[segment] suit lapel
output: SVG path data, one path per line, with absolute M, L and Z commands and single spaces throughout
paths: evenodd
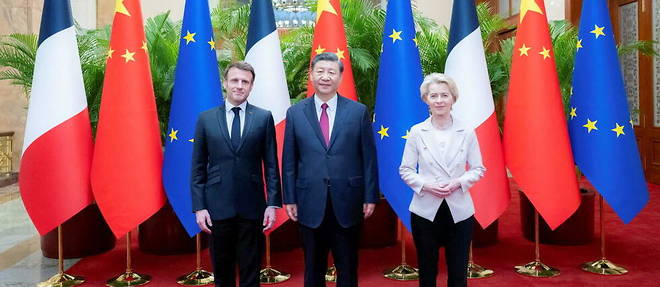
M 242 147 L 245 141 L 245 139 L 251 130 L 252 126 L 253 126 L 254 110 L 252 106 L 248 102 L 246 105 L 245 117 L 245 121 L 241 138 L 238 148 L 236 149 L 236 153 L 238 153 Z
M 304 111 L 307 119 L 310 125 L 314 131 L 321 145 L 327 150 L 327 147 L 320 128 L 320 124 L 317 115 L 313 97 L 309 97 L 311 98 L 306 99 L 305 106 L 306 104 Z
M 449 147 L 447 148 L 447 152 L 450 157 L 448 157 L 446 162 L 447 166 L 452 166 L 455 160 L 457 159 L 460 152 L 463 152 L 463 148 L 466 135 L 465 129 L 460 121 L 454 119 L 453 128 L 453 132 L 450 143 Z
M 424 152 L 429 153 L 438 166 L 448 175 L 450 175 L 450 170 L 442 159 L 442 156 L 434 145 L 434 140 L 432 139 L 433 135 L 433 128 L 429 117 L 424 123 L 424 125 L 421 129 L 420 137 L 423 143 L 424 147 Z
M 218 107 L 217 114 L 218 123 L 220 128 L 220 133 L 221 137 L 223 137 L 229 149 L 233 151 L 233 148 L 231 143 L 227 125 L 226 116 L 226 107 L 224 103 L 222 105 Z
M 347 100 L 338 94 L 337 97 L 337 105 L 334 120 L 332 132 L 329 143 L 328 150 L 332 147 L 342 128 L 340 128 L 348 114 Z

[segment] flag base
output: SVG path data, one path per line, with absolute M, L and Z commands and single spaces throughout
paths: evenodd
M 545 277 L 543 278 L 559 276 L 560 272 L 559 270 L 549 266 L 537 260 L 526 264 L 522 266 L 515 266 L 516 272 L 523 275 L 534 277 Z
M 37 287 L 66 287 L 77 286 L 85 282 L 84 277 L 75 276 L 64 273 L 58 273 L 50 278 L 46 281 L 37 284 Z
M 325 279 L 328 282 L 336 282 L 337 277 L 336 272 L 336 268 L 334 264 L 331 267 L 330 266 L 326 272 Z
M 280 283 L 289 280 L 291 276 L 290 274 L 279 271 L 271 267 L 266 267 L 260 271 L 259 277 L 260 283 L 265 284 L 271 284 Z
M 583 263 L 580 268 L 585 271 L 597 274 L 604 275 L 623 275 L 629 272 L 628 270 L 621 266 L 619 266 L 608 260 L 603 258 L 599 260 Z
M 419 276 L 418 269 L 406 264 L 402 264 L 390 269 L 385 270 L 383 273 L 385 278 L 402 281 L 418 280 Z
M 198 269 L 188 274 L 177 278 L 177 283 L 181 285 L 188 286 L 199 286 L 210 285 L 214 283 L 214 275 L 210 272 L 200 269 Z
M 494 275 L 494 271 L 490 269 L 487 269 L 477 264 L 472 263 L 474 262 L 470 262 L 468 263 L 467 272 L 467 278 L 470 279 L 486 278 Z
M 107 281 L 106 286 L 115 287 L 135 286 L 144 285 L 151 281 L 151 276 L 149 275 L 141 274 L 128 271 L 120 275 Z

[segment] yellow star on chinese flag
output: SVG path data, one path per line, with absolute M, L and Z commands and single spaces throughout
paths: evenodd
M 121 55 L 125 60 L 125 63 L 128 63 L 130 61 L 135 61 L 134 57 L 135 53 L 136 52 L 131 52 L 127 49 L 125 49 L 125 54 Z
M 186 40 L 186 44 L 189 44 L 191 42 L 196 42 L 194 38 L 194 35 L 195 37 L 196 33 L 191 33 L 188 31 L 187 30 L 186 36 L 185 36 L 182 38 Z
M 583 48 L 582 43 L 581 45 L 582 40 L 580 39 L 579 38 L 576 44 L 576 51 L 579 51 L 580 48 Z
M 340 59 L 345 59 L 344 52 L 344 51 L 338 48 L 337 49 L 336 54 L 339 59 L 342 60 Z
M 598 130 L 598 128 L 596 126 L 597 121 L 592 121 L 589 119 L 587 119 L 587 124 L 583 125 L 583 127 L 587 128 L 589 133 L 593 130 Z
M 622 126 L 617 123 L 615 123 L 615 128 L 610 130 L 613 131 L 616 133 L 617 139 L 621 134 L 625 135 L 624 130 L 623 132 L 624 126 Z
M 595 26 L 594 30 L 590 31 L 590 33 L 594 34 L 596 38 L 596 39 L 600 36 L 605 36 L 605 33 L 603 31 L 605 27 L 600 27 L 596 25 L 593 26 Z
M 381 127 L 379 131 L 376 133 L 380 134 L 381 138 L 381 140 L 385 137 L 389 137 L 388 133 L 389 127 L 387 128 L 385 128 L 382 124 Z
M 520 56 L 524 56 L 522 55 L 528 56 L 528 52 L 531 48 L 526 46 L 523 42 L 523 44 L 522 47 L 518 49 L 520 52 Z
M 215 49 L 215 43 L 213 39 L 209 39 L 211 40 L 207 42 L 210 46 L 211 51 L 212 50 Z
M 148 53 L 148 49 L 147 42 L 145 41 L 143 41 L 143 46 L 142 44 L 141 49 L 143 49 L 145 53 Z
M 316 22 L 317 24 L 320 17 L 323 12 L 328 12 L 337 15 L 337 13 L 335 9 L 330 2 L 330 0 L 319 0 L 317 4 L 317 11 Z
M 397 39 L 398 40 L 402 40 L 401 36 L 399 35 L 403 32 L 401 31 L 396 31 L 395 29 L 391 29 L 393 30 L 392 34 L 388 36 L 388 37 L 392 38 L 392 43 L 395 43 Z
M 569 114 L 571 118 L 572 119 L 576 117 L 577 117 L 576 109 L 575 107 L 571 107 L 571 110 Z
M 550 50 L 549 50 L 544 47 L 542 48 L 542 52 L 539 52 L 540 55 L 544 55 L 543 56 L 544 61 L 545 59 L 550 57 Z
M 120 13 L 129 16 L 131 16 L 129 12 L 123 2 L 125 1 L 123 0 L 116 0 L 115 7 L 115 13 Z
M 168 136 L 169 136 L 170 140 L 170 142 L 175 141 L 173 140 L 178 140 L 178 139 L 177 135 L 179 131 L 177 130 L 171 129 L 171 131 Z
M 115 50 L 111 49 L 111 47 L 109 47 L 107 53 L 107 59 L 113 58 L 112 57 L 112 56 Z
M 410 135 L 410 131 L 408 130 L 406 130 L 406 135 L 402 136 L 403 139 L 408 139 Z
M 315 49 L 315 52 L 317 55 L 323 53 L 326 49 L 321 47 L 320 43 L 317 49 Z
M 543 14 L 542 10 L 536 2 L 535 0 L 522 0 L 520 6 L 520 20 L 521 24 L 528 11 L 536 12 L 540 14 Z

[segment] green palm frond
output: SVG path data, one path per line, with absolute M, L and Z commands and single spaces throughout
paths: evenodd
M 38 40 L 37 35 L 31 34 L 11 34 L 0 38 L 0 67 L 7 67 L 7 69 L 0 71 L 0 80 L 9 80 L 12 85 L 21 86 L 27 98 L 31 89 L 33 72 Z

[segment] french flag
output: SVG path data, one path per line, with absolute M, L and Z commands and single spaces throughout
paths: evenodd
M 252 0 L 246 48 L 247 51 L 245 61 L 249 63 L 254 67 L 256 75 L 252 91 L 248 99 L 251 104 L 271 111 L 275 125 L 279 161 L 281 165 L 282 145 L 284 136 L 286 112 L 290 105 L 290 101 L 281 52 L 279 36 L 276 28 L 271 0 Z M 283 208 L 279 208 L 277 212 L 277 219 L 271 231 L 283 224 L 288 218 Z
M 60 225 L 91 203 L 93 199 L 90 182 L 90 170 L 92 155 L 92 136 L 77 44 L 69 0 L 45 0 L 44 4 L 34 70 L 19 177 L 21 195 L 26 209 L 38 232 L 43 235 Z
M 475 217 L 482 227 L 487 227 L 501 215 L 509 204 L 510 198 L 508 179 L 505 168 L 500 132 L 494 107 L 481 34 L 474 1 L 460 0 L 455 0 L 453 6 L 445 74 L 449 75 L 457 83 L 459 96 L 457 102 L 453 106 L 453 114 L 468 124 L 469 127 L 474 129 L 478 138 L 484 164 L 487 170 L 484 177 L 470 189 L 475 208 Z

